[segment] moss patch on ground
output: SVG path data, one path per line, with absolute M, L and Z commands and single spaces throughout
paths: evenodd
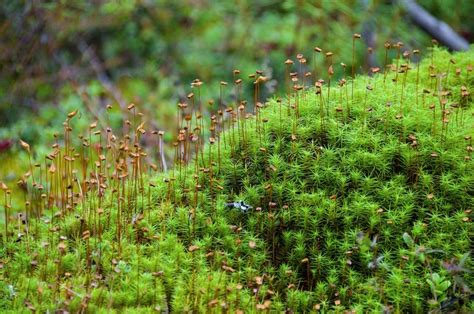
M 153 176 L 135 174 L 130 168 L 128 181 L 109 171 L 109 179 L 82 194 L 77 206 L 42 211 L 40 218 L 10 219 L 9 234 L 0 251 L 0 307 L 1 311 L 37 310 L 66 310 L 70 312 L 209 312 L 266 311 L 381 312 L 474 311 L 473 291 L 474 285 L 472 250 L 474 189 L 474 164 L 472 160 L 472 139 L 474 124 L 472 99 L 474 52 L 453 54 L 439 50 L 420 64 L 399 60 L 385 73 L 357 77 L 354 81 L 325 82 L 308 89 L 297 87 L 286 99 L 273 99 L 259 107 L 255 117 L 244 117 L 244 111 L 235 110 L 232 118 L 223 124 L 225 131 L 214 136 L 186 165 L 179 164 L 170 171 Z M 177 152 L 199 146 L 199 138 L 176 144 Z M 116 171 L 125 165 L 109 154 Z

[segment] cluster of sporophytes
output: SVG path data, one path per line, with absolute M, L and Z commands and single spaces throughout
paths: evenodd
M 33 150 L 25 141 L 20 143 L 30 157 L 27 173 L 17 182 L 26 190 L 24 208 L 12 208 L 9 188 L 3 183 L 5 222 L 0 253 L 0 307 L 1 311 L 135 312 L 311 312 L 382 312 L 473 311 L 472 234 L 472 207 L 474 203 L 474 172 L 472 140 L 474 121 L 472 100 L 474 52 L 452 54 L 434 48 L 420 64 L 420 51 L 402 51 L 402 44 L 386 44 L 386 50 L 395 49 L 397 56 L 393 63 L 369 70 L 371 75 L 355 77 L 355 68 L 333 62 L 332 54 L 315 47 L 315 57 L 326 57 L 327 70 L 316 69 L 311 75 L 305 56 L 286 61 L 288 96 L 263 102 L 258 92 L 267 79 L 260 70 L 246 78 L 235 69 L 232 83 L 221 82 L 221 99 L 206 103 L 199 96 L 204 83 L 195 79 L 186 102 L 179 103 L 176 117 L 179 128 L 174 143 L 164 144 L 163 132 L 146 129 L 146 119 L 132 103 L 122 130 L 114 131 L 103 121 L 91 123 L 87 134 L 74 133 L 75 110 L 66 117 L 63 134 L 56 136 L 51 152 L 42 159 L 35 159 Z M 256 93 L 252 101 L 241 100 L 239 90 L 250 81 Z M 227 89 L 235 88 L 237 99 L 226 107 L 222 103 Z M 164 157 L 164 145 L 173 145 L 175 152 L 173 166 Z M 143 138 L 148 134 L 153 148 L 146 153 Z M 345 74 L 338 82 L 333 77 L 335 70 Z M 314 79 L 316 71 L 325 79 Z M 354 35 L 354 46 L 360 36 Z

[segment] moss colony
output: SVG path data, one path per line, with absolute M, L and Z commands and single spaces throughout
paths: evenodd
M 474 121 L 472 100 L 474 51 L 452 55 L 436 49 L 419 64 L 417 51 L 400 55 L 382 74 L 374 67 L 370 75 L 331 81 L 336 65 L 330 65 L 327 78 L 308 89 L 309 77 L 297 72 L 291 74 L 292 88 L 286 97 L 260 104 L 258 92 L 266 78 L 259 72 L 252 76 L 256 107 L 253 115 L 246 113 L 254 107 L 239 100 L 239 105 L 206 114 L 198 94 L 202 83 L 196 79 L 187 104 L 179 104 L 179 133 L 174 144 L 174 165 L 168 172 L 163 158 L 151 165 L 139 138 L 152 132 L 161 158 L 164 146 L 162 132 L 147 130 L 135 106 L 130 104 L 125 130 L 131 130 L 120 137 L 104 125 L 93 123 L 82 137 L 74 131 L 75 111 L 67 115 L 63 136 L 58 136 L 50 154 L 24 167 L 30 170 L 19 182 L 28 189 L 25 207 L 16 213 L 10 205 L 8 186 L 2 185 L 5 195 L 5 227 L 0 255 L 0 311 L 5 312 L 33 311 L 104 312 L 199 312 L 203 313 L 304 312 L 381 312 L 474 311 L 472 258 L 474 175 L 472 140 Z M 234 70 L 235 90 L 245 83 Z M 26 142 L 20 143 L 33 160 L 34 152 Z

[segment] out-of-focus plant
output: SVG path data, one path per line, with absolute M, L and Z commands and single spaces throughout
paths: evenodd
M 321 78 L 327 65 L 324 59 L 314 57 L 313 48 L 331 41 L 331 53 L 352 68 L 351 45 L 345 38 L 354 31 L 363 32 L 369 23 L 375 39 L 371 55 L 376 55 L 381 65 L 385 54 L 384 43 L 388 39 L 405 41 L 406 49 L 428 46 L 430 38 L 405 20 L 401 8 L 394 4 L 377 1 L 367 3 L 353 0 L 316 2 L 292 1 L 241 1 L 237 4 L 226 1 L 175 1 L 165 0 L 154 2 L 132 0 L 92 2 L 82 0 L 45 3 L 6 1 L 0 4 L 2 51 L 0 58 L 2 81 L 0 85 L 0 123 L 4 126 L 13 123 L 23 111 L 39 112 L 53 100 L 61 100 L 62 95 L 57 93 L 58 87 L 73 82 L 81 86 L 98 76 L 108 76 L 110 81 L 123 95 L 126 101 L 140 102 L 150 111 L 173 106 L 189 92 L 189 84 L 195 77 L 212 86 L 203 93 L 203 99 L 217 98 L 220 80 L 226 77 L 230 79 L 232 69 L 239 68 L 245 76 L 259 69 L 272 81 L 261 92 L 263 97 L 274 94 L 276 83 L 283 85 L 281 61 L 300 52 L 307 56 L 308 62 L 302 71 L 313 71 L 311 79 Z M 421 3 L 460 30 L 469 31 L 469 17 L 473 4 L 468 1 L 442 1 L 425 1 Z M 366 72 L 370 69 L 364 61 L 366 46 L 357 45 L 355 63 Z M 115 101 L 108 90 L 101 90 L 101 100 L 96 105 Z M 93 60 L 80 48 L 83 43 L 94 50 L 97 60 Z M 343 68 L 334 66 L 335 78 L 343 75 Z M 159 117 L 159 123 L 166 124 L 169 120 L 166 115 Z M 97 73 L 96 61 L 100 63 L 102 73 Z M 244 91 L 248 96 L 253 91 L 247 86 Z M 395 51 L 390 50 L 390 57 L 395 57 Z M 444 10 L 445 6 L 454 10 Z

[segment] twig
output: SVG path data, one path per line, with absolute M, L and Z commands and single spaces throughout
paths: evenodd
M 469 49 L 469 43 L 452 29 L 448 24 L 435 18 L 422 7 L 417 4 L 415 0 L 399 0 L 399 3 L 405 8 L 407 13 L 414 23 L 420 27 L 434 38 L 451 49 L 456 51 L 467 50 Z

